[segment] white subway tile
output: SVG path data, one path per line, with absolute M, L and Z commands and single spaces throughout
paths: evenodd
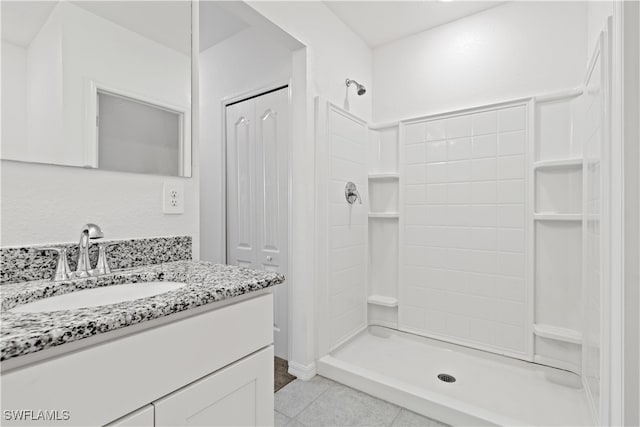
M 498 253 L 498 273 L 502 275 L 523 278 L 525 275 L 525 258 L 524 254 L 518 253 Z
M 524 130 L 526 125 L 526 110 L 525 106 L 519 106 L 500 110 L 498 112 L 498 130 L 501 132 L 519 130 Z
M 471 190 L 472 196 L 472 203 L 477 204 L 489 204 L 496 203 L 497 199 L 497 185 L 496 181 L 482 181 L 480 182 L 473 182 Z
M 426 198 L 427 204 L 443 204 L 447 203 L 447 184 L 427 184 L 426 189 Z
M 494 109 L 494 111 L 490 111 L 474 114 L 472 118 L 473 126 L 473 135 L 481 135 L 493 133 L 496 133 L 497 129 L 497 113 Z
M 465 226 L 470 225 L 472 212 L 471 210 L 471 206 L 467 205 L 451 205 L 447 207 L 447 212 L 446 225 L 453 226 Z
M 525 336 L 522 331 L 523 328 L 496 322 L 496 333 L 495 337 L 496 341 L 496 345 L 505 348 L 518 352 L 525 352 Z
M 525 299 L 525 290 L 526 292 L 525 282 L 523 278 L 500 276 L 496 276 L 495 281 L 497 294 L 500 298 L 505 299 L 523 302 Z
M 524 156 L 518 155 L 520 156 L 516 156 L 502 157 L 498 158 L 498 179 L 523 179 L 525 175 L 525 167 Z
M 472 153 L 474 158 L 478 158 L 495 157 L 497 153 L 497 134 L 488 134 L 490 135 L 476 136 L 473 137 L 472 146 Z
M 515 180 L 511 181 L 498 181 L 498 203 L 524 203 L 525 199 L 525 189 L 524 180 Z
M 473 205 L 471 208 L 470 226 L 479 227 L 495 227 L 497 222 L 497 205 Z
M 460 182 L 469 181 L 471 177 L 471 162 L 468 160 L 462 160 L 458 161 L 451 161 L 446 164 L 446 177 L 448 182 Z
M 417 143 L 419 144 L 406 145 L 405 150 L 405 158 L 407 164 L 417 164 L 426 162 L 426 149 L 427 151 L 426 143 Z
M 479 251 L 475 250 L 471 251 L 470 262 L 469 270 L 477 273 L 494 274 L 496 273 L 498 268 L 497 263 L 497 254 L 492 251 Z
M 406 207 L 405 212 L 407 224 L 416 225 L 427 225 L 428 221 L 428 211 L 426 206 L 412 205 Z
M 448 147 L 447 160 L 456 160 L 467 159 L 471 158 L 471 138 L 460 138 L 458 139 L 453 139 L 448 141 Z
M 471 244 L 471 248 L 481 250 L 495 250 L 497 247 L 497 232 L 495 228 L 470 228 Z
M 447 206 L 441 205 L 428 205 L 426 225 L 439 226 L 443 226 L 447 225 L 448 221 L 448 217 Z
M 460 183 L 453 183 L 447 184 L 447 202 L 450 204 L 469 204 L 471 201 L 471 184 L 468 182 L 462 182 Z
M 409 184 L 405 187 L 406 189 L 405 195 L 406 204 L 421 204 L 426 202 L 426 185 L 422 184 Z
M 498 250 L 502 251 L 517 252 L 524 252 L 525 248 L 525 235 L 524 230 L 520 229 L 498 229 L 497 234 L 498 237 L 497 242 L 497 246 Z
M 523 131 L 516 132 L 502 133 L 498 135 L 498 155 L 509 155 L 524 154 L 526 145 L 526 133 Z
M 442 119 L 440 120 L 436 120 L 430 121 L 426 123 L 426 136 L 427 141 L 442 140 L 446 138 L 446 120 Z
M 447 163 L 430 163 L 426 165 L 426 183 L 439 183 L 446 182 L 447 172 Z
M 488 158 L 484 159 L 476 159 L 472 160 L 472 180 L 477 181 L 482 181 L 495 180 L 497 177 L 497 162 L 495 158 Z
M 412 165 L 408 165 L 405 169 L 406 172 L 404 178 L 407 184 L 421 184 L 425 183 L 426 179 L 426 165 L 422 164 L 414 164 Z
M 447 141 L 438 141 L 434 142 L 428 142 L 426 145 L 426 163 L 442 162 L 447 160 Z
M 455 138 L 467 137 L 472 135 L 472 115 L 462 115 L 446 119 L 446 135 L 448 139 Z
M 525 218 L 524 206 L 520 205 L 515 205 L 513 206 L 498 206 L 498 223 L 500 227 L 517 228 L 524 228 Z
M 424 122 L 419 122 L 421 123 L 417 123 L 406 125 L 404 129 L 404 136 L 406 144 L 412 144 L 421 143 L 426 141 L 426 128 Z
M 412 329 L 421 330 L 425 330 L 425 311 L 423 308 L 410 305 L 405 306 L 407 307 L 403 307 L 402 314 L 402 320 L 406 327 Z

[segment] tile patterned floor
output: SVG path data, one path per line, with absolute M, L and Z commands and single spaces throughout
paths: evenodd
M 284 387 L 275 394 L 275 426 L 300 427 L 298 426 L 314 427 L 373 426 L 396 427 L 424 426 L 435 427 L 443 427 L 447 425 L 422 416 L 385 401 L 373 397 L 320 376 L 316 376 L 310 381 L 295 380 Z

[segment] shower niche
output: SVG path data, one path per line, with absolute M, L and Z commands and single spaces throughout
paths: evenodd
M 368 235 L 368 279 L 369 292 L 367 300 L 368 324 L 398 328 L 398 259 L 399 219 L 399 193 L 398 150 L 399 131 L 398 124 L 393 125 L 369 127 L 369 170 L 368 179 L 369 183 L 368 206 L 369 210 Z
M 534 187 L 534 294 L 534 361 L 579 373 L 581 369 L 582 353 L 582 324 L 583 206 L 583 136 L 579 134 L 582 102 L 582 89 L 535 99 L 535 125 L 533 177 Z

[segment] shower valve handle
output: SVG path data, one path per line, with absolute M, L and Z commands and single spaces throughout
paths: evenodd
M 362 204 L 362 199 L 357 189 L 356 185 L 352 182 L 348 182 L 345 187 L 345 197 L 347 202 L 352 205 L 353 204 L 357 201 L 361 204 Z

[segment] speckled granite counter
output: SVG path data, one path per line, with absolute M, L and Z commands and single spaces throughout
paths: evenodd
M 115 272 L 105 276 L 59 282 L 44 280 L 2 285 L 0 289 L 0 360 L 2 361 L 75 341 L 169 315 L 273 286 L 284 281 L 284 276 L 278 273 L 252 270 L 240 267 L 190 261 L 177 261 Z M 84 289 L 113 285 L 153 281 L 157 280 L 183 282 L 188 284 L 179 289 L 146 298 L 103 306 L 43 313 L 14 313 L 7 311 L 16 306 L 44 298 Z

